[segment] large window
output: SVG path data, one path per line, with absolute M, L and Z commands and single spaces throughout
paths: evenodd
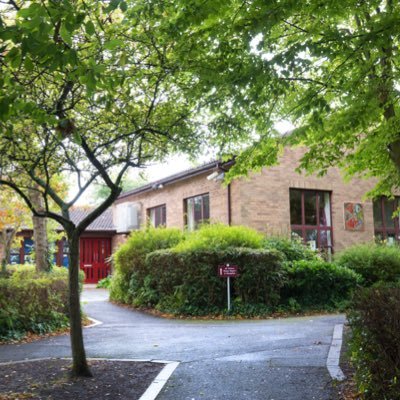
M 188 230 L 193 230 L 197 228 L 199 224 L 209 221 L 210 215 L 209 194 L 204 194 L 185 199 L 185 214 L 186 218 L 185 222 Z
M 298 235 L 304 242 L 309 244 L 311 248 L 328 249 L 332 249 L 332 234 L 331 217 L 330 196 L 330 192 L 294 189 L 290 189 L 290 212 L 291 228 L 292 234 Z
M 161 226 L 165 226 L 166 224 L 166 205 L 164 204 L 156 207 L 150 208 L 147 211 L 147 215 L 152 226 L 156 227 Z
M 389 244 L 400 240 L 399 223 L 399 217 L 394 215 L 395 211 L 397 210 L 400 205 L 400 198 L 389 199 L 385 197 L 381 197 L 373 202 L 374 230 L 376 239 L 381 240 L 387 240 Z

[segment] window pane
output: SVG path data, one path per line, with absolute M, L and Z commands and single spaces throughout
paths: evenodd
M 315 250 L 317 247 L 317 230 L 306 230 L 306 243 L 309 245 L 311 249 Z
M 209 220 L 210 216 L 209 198 L 209 195 L 204 195 L 203 198 L 203 219 L 205 220 Z
M 194 219 L 196 223 L 197 223 L 202 221 L 202 201 L 201 197 L 198 197 L 194 198 Z
M 315 225 L 317 224 L 316 211 L 316 194 L 312 192 L 304 192 L 304 200 L 305 224 L 308 225 Z
M 330 196 L 328 192 L 324 192 L 326 193 L 319 193 L 319 222 L 320 226 L 331 226 L 330 204 Z
M 291 224 L 294 225 L 301 225 L 302 223 L 301 199 L 301 194 L 302 194 L 300 190 L 295 190 L 291 189 L 290 192 L 290 216 Z
M 194 207 L 194 199 L 192 198 L 186 200 L 186 204 L 187 222 L 187 227 L 190 232 L 195 229 Z
M 386 228 L 395 228 L 394 219 L 392 218 L 395 207 L 394 200 L 387 199 L 383 199 L 384 205 L 384 211 L 385 215 L 384 216 L 385 220 L 385 224 Z
M 319 246 L 320 248 L 324 248 L 331 247 L 332 245 L 331 238 L 331 234 L 330 230 L 321 230 L 320 233 L 320 241 Z
M 374 227 L 377 228 L 382 228 L 383 226 L 382 213 L 382 209 L 381 205 L 382 199 L 378 199 L 380 200 L 375 200 L 373 203 L 373 209 Z

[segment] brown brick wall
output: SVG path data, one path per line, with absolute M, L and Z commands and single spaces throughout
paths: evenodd
M 184 228 L 184 199 L 209 192 L 210 206 L 210 219 L 214 222 L 219 222 L 228 223 L 228 211 L 227 188 L 219 182 L 207 180 L 207 176 L 211 174 L 211 169 L 210 171 L 189 179 L 165 185 L 162 189 L 156 189 L 145 192 L 120 199 L 115 202 L 115 205 L 125 202 L 141 203 L 141 227 L 145 226 L 147 218 L 147 209 L 161 205 L 166 203 L 166 225 L 169 227 L 175 227 Z M 118 241 L 114 241 L 116 247 L 123 239 L 119 238 Z
M 279 165 L 264 169 L 260 172 L 251 174 L 248 178 L 237 179 L 231 185 L 232 213 L 232 225 L 247 225 L 265 233 L 290 235 L 290 215 L 289 188 L 317 189 L 331 192 L 332 223 L 333 229 L 333 242 L 335 251 L 356 243 L 373 240 L 373 224 L 372 203 L 368 200 L 363 201 L 363 195 L 373 187 L 373 181 L 357 179 L 344 183 L 339 171 L 333 168 L 329 169 L 327 175 L 323 177 L 301 175 L 295 172 L 298 160 L 305 151 L 301 148 L 293 148 L 284 150 Z M 167 184 L 164 188 L 145 192 L 118 200 L 115 204 L 129 201 L 141 203 L 141 222 L 146 221 L 147 209 L 166 203 L 167 215 L 167 226 L 184 228 L 184 198 L 206 193 L 210 194 L 210 217 L 213 222 L 219 222 L 228 223 L 228 211 L 227 188 L 219 182 L 210 181 L 205 178 L 213 171 L 209 172 L 171 184 Z M 345 231 L 344 226 L 344 202 L 362 202 L 364 207 L 365 228 L 363 232 Z M 113 249 L 123 240 L 123 236 L 113 240 Z
M 364 193 L 372 189 L 374 183 L 370 180 L 354 179 L 347 183 L 344 182 L 338 169 L 331 168 L 323 178 L 315 175 L 301 175 L 295 171 L 299 159 L 304 152 L 303 148 L 286 148 L 280 160 L 280 164 L 269 168 L 265 168 L 259 173 L 250 174 L 250 179 L 242 179 L 238 180 L 240 188 L 240 204 L 241 214 L 240 223 L 245 224 L 263 232 L 277 234 L 288 234 L 290 230 L 290 213 L 289 188 L 311 189 L 331 191 L 332 224 L 333 228 L 333 241 L 335 252 L 356 243 L 371 241 L 374 234 L 373 223 L 372 204 L 370 200 L 363 200 Z M 364 211 L 365 227 L 364 232 L 345 231 L 344 226 L 344 202 L 362 202 Z

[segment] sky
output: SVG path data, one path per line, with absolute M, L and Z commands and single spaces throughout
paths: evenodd
M 201 155 L 194 162 L 190 160 L 188 156 L 183 154 L 177 154 L 168 158 L 165 162 L 153 164 L 144 169 L 139 170 L 145 175 L 147 181 L 150 182 L 167 177 L 174 174 L 194 167 L 195 166 L 212 161 L 213 157 L 210 155 Z M 276 129 L 283 134 L 293 129 L 295 127 L 288 121 L 280 121 L 275 124 Z M 82 206 L 91 204 L 91 192 L 89 189 L 79 200 L 75 205 Z M 139 177 L 138 176 L 139 171 L 131 171 L 129 175 L 133 178 Z M 71 184 L 71 196 L 75 188 Z

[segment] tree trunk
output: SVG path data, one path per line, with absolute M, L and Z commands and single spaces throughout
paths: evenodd
M 83 340 L 79 291 L 79 271 L 80 267 L 79 252 L 79 236 L 74 232 L 67 232 L 69 247 L 69 302 L 70 324 L 70 333 L 72 353 L 73 362 L 72 369 L 72 375 L 75 376 L 92 377 L 92 374 L 87 363 Z
M 49 257 L 49 249 L 47 235 L 47 222 L 45 218 L 33 216 L 32 218 L 33 226 L 33 237 L 35 249 L 35 260 L 36 270 L 39 272 L 48 272 L 51 267 Z M 44 211 L 43 202 L 40 192 L 37 190 L 30 190 L 30 198 L 32 203 L 36 210 L 40 212 Z
M 16 234 L 16 230 L 14 229 L 5 229 L 4 231 L 0 232 L 1 238 L 1 242 L 3 247 L 3 251 L 1 263 L 1 272 L 2 274 L 6 274 L 6 267 L 9 261 L 10 257 L 12 244 Z

